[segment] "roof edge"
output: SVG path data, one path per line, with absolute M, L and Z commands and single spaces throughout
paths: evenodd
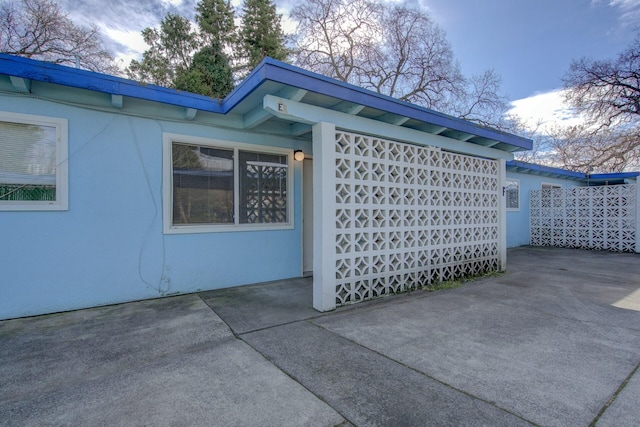
M 559 168 L 542 165 L 515 160 L 511 160 L 506 162 L 507 167 L 519 168 L 527 170 L 532 173 L 541 173 L 554 174 L 564 176 L 568 178 L 575 179 L 585 179 L 586 175 L 580 172 Z
M 222 113 L 221 100 L 202 95 L 167 88 L 155 85 L 140 83 L 129 79 L 37 60 L 4 54 L 0 54 L 0 74 L 6 75 L 82 89 L 86 89 L 109 94 L 126 96 L 179 106 L 217 113 Z
M 528 150 L 532 148 L 532 140 L 497 130 L 480 126 L 474 123 L 425 108 L 322 75 L 267 57 L 223 100 L 154 85 L 148 85 L 124 78 L 6 54 L 0 54 L 0 74 L 115 95 L 120 95 L 215 113 L 226 114 L 252 93 L 266 80 L 330 96 L 346 101 L 450 129 L 505 144 L 518 149 Z
M 507 168 L 514 168 L 523 169 L 516 172 L 529 173 L 542 173 L 558 175 L 564 177 L 575 180 L 586 181 L 624 180 L 625 179 L 636 178 L 640 176 L 640 172 L 621 172 L 601 174 L 587 174 L 580 172 L 559 168 L 530 163 L 516 160 L 511 160 L 506 162 Z
M 533 140 L 494 129 L 481 126 L 469 121 L 452 116 L 404 101 L 310 71 L 270 58 L 265 58 L 254 71 L 260 74 L 263 79 L 294 86 L 314 92 L 328 94 L 352 102 L 429 123 L 515 146 L 525 150 L 530 150 L 533 146 Z
M 640 172 L 620 172 L 618 173 L 595 174 L 591 174 L 587 177 L 590 179 L 599 180 L 622 179 L 636 178 L 640 176 Z

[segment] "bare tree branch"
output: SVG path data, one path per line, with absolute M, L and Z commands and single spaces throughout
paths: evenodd
M 291 12 L 290 17 L 298 23 L 293 52 L 294 63 L 304 68 L 387 95 L 403 100 L 475 121 L 484 125 L 498 125 L 506 107 L 506 98 L 497 95 L 501 80 L 491 71 L 468 80 L 462 74 L 444 33 L 431 19 L 426 12 L 400 4 L 379 3 L 368 0 L 309 0 L 297 5 Z
M 113 56 L 104 47 L 101 34 L 96 26 L 85 28 L 76 26 L 53 0 L 21 0 L 17 3 L 5 2 L 0 7 L 0 52 L 15 55 L 61 64 L 76 65 L 88 70 L 113 74 L 120 74 L 119 70 L 113 61 Z
M 579 112 L 584 114 L 588 120 L 585 126 L 565 132 L 554 145 L 564 163 L 578 170 L 597 170 L 620 171 L 626 168 L 640 166 L 638 160 L 640 156 L 640 31 L 631 45 L 614 60 L 602 60 L 598 61 L 584 58 L 572 62 L 570 68 L 563 79 L 566 90 L 566 100 Z

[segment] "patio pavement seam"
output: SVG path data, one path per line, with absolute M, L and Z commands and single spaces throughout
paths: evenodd
M 589 425 L 589 427 L 593 427 L 596 426 L 600 418 L 605 414 L 607 410 L 616 400 L 636 373 L 640 368 L 640 361 L 631 372 L 625 379 L 618 388 L 612 395 L 610 399 L 606 402 L 592 421 Z
M 282 369 L 270 358 L 264 354 L 240 336 L 236 338 L 243 342 L 259 354 L 268 362 L 285 375 L 290 378 L 322 402 L 333 409 L 337 413 L 350 425 L 355 426 L 356 424 L 337 408 L 332 405 L 328 402 L 322 397 L 309 388 L 293 375 L 286 371 Z M 260 331 L 277 327 L 282 325 L 279 325 L 271 327 L 265 328 L 261 328 Z M 299 321 L 297 322 L 287 322 L 287 324 L 305 322 L 307 321 Z M 347 425 L 343 423 L 337 426 L 343 425 Z M 252 333 L 248 332 L 241 335 Z M 251 331 L 254 332 L 259 332 L 257 331 Z
M 474 395 L 464 390 L 455 387 L 441 380 L 377 351 L 323 327 L 312 321 L 316 319 L 326 317 L 331 314 L 335 314 L 336 310 L 320 314 L 303 319 L 284 322 L 241 332 L 236 332 L 232 326 L 224 320 L 224 318 L 198 294 L 198 297 L 219 317 L 232 333 L 235 339 L 242 341 L 263 357 L 267 361 L 284 374 L 331 408 L 353 426 L 358 426 L 349 417 L 325 399 L 306 386 L 300 379 L 281 368 L 270 358 L 243 338 L 244 335 L 266 331 L 280 327 L 300 323 L 307 323 L 322 330 L 347 341 L 352 344 L 392 362 L 464 395 L 472 399 L 480 401 L 494 407 L 499 410 L 516 417 L 534 426 L 540 426 L 540 425 L 517 414 L 497 405 L 493 402 Z M 342 308 L 342 313 L 354 310 L 364 310 L 375 308 L 377 300 L 373 299 L 362 305 L 349 305 Z M 396 300 L 396 304 L 401 304 L 412 301 L 405 298 L 401 298 L 407 294 L 397 294 L 390 297 L 400 297 Z M 425 292 L 425 295 L 413 296 L 421 298 L 428 297 L 431 292 Z
M 286 376 L 291 379 L 318 399 L 325 404 L 330 407 L 346 421 L 338 425 L 335 427 L 351 425 L 355 425 L 348 417 L 320 396 L 306 386 L 294 376 L 282 369 L 272 360 L 266 355 L 261 352 L 247 341 L 242 338 L 243 335 L 266 330 L 295 323 L 308 322 L 309 319 L 285 322 L 278 324 L 239 333 L 238 333 L 226 322 L 222 316 L 216 312 L 215 308 L 206 303 L 199 293 L 198 298 L 203 301 L 208 308 L 219 317 L 232 333 L 234 338 L 242 342 L 251 348 L 263 358 Z M 327 314 L 323 313 L 312 318 L 315 318 L 324 316 Z
M 488 404 L 502 411 L 518 418 L 534 426 L 540 426 L 540 425 L 517 414 L 505 408 L 499 406 L 494 402 L 472 394 L 464 390 L 458 388 L 409 365 L 394 359 L 382 353 L 359 343 L 347 337 L 345 337 L 311 321 L 304 321 L 325 331 L 344 339 L 357 346 L 362 348 L 390 361 L 438 383 L 457 392 L 461 393 L 468 397 Z
M 482 398 L 474 395 L 466 391 L 455 387 L 441 380 L 377 351 L 323 327 L 313 322 L 313 320 L 324 317 L 331 313 L 335 313 L 335 310 L 330 312 L 321 314 L 306 319 L 290 321 L 238 333 L 236 333 L 232 327 L 225 322 L 236 338 L 243 341 L 257 352 L 270 363 L 330 407 L 345 419 L 353 425 L 356 425 L 353 421 L 319 395 L 307 387 L 296 377 L 283 370 L 266 355 L 242 338 L 243 336 L 297 323 L 307 323 L 338 337 L 344 339 L 352 344 L 364 349 L 438 383 L 457 392 L 461 393 L 469 398 L 483 402 L 492 406 L 499 410 L 516 417 L 534 426 L 540 425 L 519 415 L 505 408 L 499 406 L 494 402 Z M 357 306 L 357 305 L 345 307 L 344 313 L 350 309 L 364 309 L 371 308 L 374 304 L 365 306 Z M 398 301 L 397 303 L 402 303 L 405 301 Z M 212 307 L 210 307 L 212 311 L 216 310 Z M 422 298 L 428 296 L 426 293 Z
M 514 251 L 511 272 L 458 288 L 436 292 L 412 292 L 380 298 L 322 313 L 313 310 L 311 280 L 288 280 L 129 303 L 0 322 L 0 394 L 10 398 L 0 406 L 0 425 L 213 425 L 272 425 L 342 427 L 404 425 L 581 426 L 606 427 L 637 426 L 640 418 L 640 308 L 623 308 L 616 303 L 640 290 L 640 258 L 592 252 L 528 248 Z
M 456 387 L 427 373 L 395 359 L 324 327 L 314 321 L 334 314 L 377 309 L 379 303 L 388 303 L 401 305 L 405 303 L 432 296 L 432 292 L 411 292 L 412 295 L 405 294 L 391 295 L 386 298 L 379 298 L 365 301 L 361 304 L 349 305 L 327 312 L 300 319 L 281 322 L 238 332 L 228 323 L 223 319 L 223 314 L 216 311 L 215 306 L 209 305 L 205 299 L 198 293 L 198 297 L 215 313 L 219 316 L 232 333 L 235 338 L 242 341 L 257 352 L 267 361 L 317 398 L 329 406 L 352 425 L 357 425 L 337 408 L 325 399 L 306 386 L 298 378 L 281 368 L 270 358 L 243 338 L 244 335 L 260 332 L 298 323 L 308 323 L 345 340 L 375 354 L 464 395 L 468 397 L 488 404 L 503 412 L 516 417 L 532 425 L 539 426 L 535 422 L 496 404 L 495 402 L 475 395 L 462 389 Z M 593 426 L 615 400 L 638 369 L 640 363 L 630 373 L 600 410 L 589 426 Z M 532 305 L 529 309 L 554 318 L 585 324 L 603 325 L 600 322 L 577 318 L 569 315 L 563 316 Z M 633 331 L 637 331 L 637 329 L 627 326 L 618 326 Z M 475 282 L 483 282 L 482 278 Z

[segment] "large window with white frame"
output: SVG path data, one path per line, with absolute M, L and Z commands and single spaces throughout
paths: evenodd
M 6 112 L 0 112 L 0 211 L 57 210 L 68 210 L 68 167 L 67 162 L 68 140 L 68 123 L 66 119 Z
M 172 134 L 164 134 L 164 232 L 169 233 L 182 233 L 291 228 L 292 191 L 291 154 L 289 150 Z
M 506 203 L 506 209 L 509 211 L 516 211 L 520 209 L 519 201 L 520 201 L 519 197 L 520 193 L 519 189 L 520 187 L 520 180 L 516 179 L 507 178 L 506 180 L 505 191 L 504 191 Z

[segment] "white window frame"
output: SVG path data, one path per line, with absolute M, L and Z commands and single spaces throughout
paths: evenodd
M 562 189 L 562 185 L 558 184 L 551 183 L 547 182 L 541 182 L 540 188 L 543 190 L 545 189 L 544 186 L 548 186 L 549 188 L 546 189 Z
M 0 200 L 0 211 L 57 211 L 68 210 L 68 119 L 45 116 L 0 111 L 0 121 L 23 124 L 38 125 L 56 128 L 56 201 L 36 201 Z
M 506 210 L 509 211 L 520 211 L 520 207 L 521 203 L 520 199 L 521 193 L 520 179 L 511 178 L 507 177 L 505 181 L 505 202 Z M 506 195 L 507 187 L 507 182 L 512 181 L 517 183 L 518 193 L 518 198 L 517 196 L 518 203 L 518 207 L 516 208 L 511 208 L 507 206 L 506 207 L 507 199 Z
M 294 190 L 293 186 L 294 178 L 293 149 L 288 149 L 258 145 L 170 133 L 163 133 L 163 234 L 181 234 L 244 231 L 279 230 L 294 229 Z M 195 224 L 173 225 L 173 175 L 172 146 L 173 142 L 224 149 L 234 150 L 234 224 Z M 287 155 L 287 223 L 244 224 L 239 222 L 239 158 L 238 151 L 248 151 L 268 154 Z

